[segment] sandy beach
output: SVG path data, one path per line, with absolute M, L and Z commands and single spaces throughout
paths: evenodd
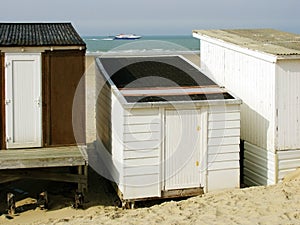
M 75 209 L 71 207 L 73 200 L 73 192 L 76 186 L 68 183 L 62 183 L 42 181 L 35 181 L 25 180 L 3 184 L 0 188 L 0 225 L 9 224 L 52 224 L 59 225 L 72 224 L 76 225 L 89 224 L 187 224 L 300 224 L 300 170 L 288 175 L 283 181 L 276 185 L 266 187 L 263 186 L 212 192 L 199 196 L 183 199 L 174 199 L 157 201 L 141 202 L 136 204 L 136 209 L 123 210 L 117 206 L 118 198 L 109 181 L 96 174 L 90 167 L 89 172 L 89 191 L 85 197 L 84 209 Z M 95 68 L 94 63 L 94 56 L 86 56 L 87 69 L 86 74 L 87 96 L 87 141 L 91 147 L 96 137 L 95 128 L 95 116 L 94 103 L 95 99 L 94 80 Z M 17 213 L 12 219 L 5 214 L 5 197 L 8 190 L 17 193 Z M 34 206 L 36 194 L 42 189 L 46 189 L 49 195 L 50 203 L 48 210 L 42 210 Z M 197 64 L 199 61 L 199 57 L 194 55 L 192 56 L 185 56 Z
M 4 215 L 0 216 L 0 224 L 53 224 L 57 225 L 72 224 L 78 225 L 87 224 L 185 224 L 300 224 L 300 194 L 299 190 L 300 184 L 300 170 L 287 180 L 279 184 L 273 186 L 265 187 L 264 186 L 215 192 L 204 194 L 204 195 L 181 200 L 175 200 L 153 201 L 142 204 L 137 204 L 137 209 L 123 210 L 114 205 L 117 197 L 112 188 L 108 182 L 91 171 L 90 188 L 89 194 L 86 197 L 85 209 L 74 209 L 70 206 L 72 199 L 70 195 L 62 195 L 66 192 L 54 185 L 48 189 L 52 202 L 48 211 L 37 209 L 30 209 L 19 214 L 12 219 L 7 219 Z M 18 202 L 18 206 L 24 204 L 33 201 L 30 197 Z

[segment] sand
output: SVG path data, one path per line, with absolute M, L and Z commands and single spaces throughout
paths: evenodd
M 37 182 L 28 180 L 13 182 L 0 186 L 0 225 L 5 224 L 32 224 L 36 225 L 45 224 L 53 224 L 57 225 L 72 224 L 76 225 L 89 224 L 189 224 L 300 224 L 300 169 L 289 175 L 279 184 L 267 187 L 263 186 L 229 190 L 208 193 L 203 195 L 184 199 L 178 199 L 155 201 L 151 201 L 137 204 L 135 209 L 123 210 L 116 205 L 118 198 L 109 181 L 96 174 L 92 169 L 89 169 L 89 192 L 85 197 L 84 209 L 75 209 L 71 207 L 73 200 L 73 190 L 77 187 L 72 184 L 42 181 Z M 87 57 L 87 91 L 88 95 L 87 128 L 87 139 L 90 144 L 95 140 L 95 113 L 93 109 L 94 100 L 95 93 L 93 88 L 94 82 L 94 72 L 93 57 Z M 17 192 L 17 204 L 18 208 L 17 213 L 13 218 L 9 218 L 4 214 L 5 208 L 5 194 L 9 191 Z M 49 192 L 50 205 L 48 210 L 42 210 L 35 207 L 35 196 L 41 189 L 45 189 Z
M 183 224 L 300 224 L 300 170 L 285 181 L 276 185 L 265 187 L 264 186 L 213 192 L 202 195 L 181 200 L 176 200 L 152 201 L 142 204 L 137 204 L 138 208 L 134 209 L 123 210 L 114 205 L 117 198 L 109 182 L 99 176 L 90 170 L 90 191 L 86 198 L 85 209 L 74 209 L 70 206 L 72 199 L 59 193 L 56 196 L 49 188 L 50 195 L 53 202 L 48 211 L 37 209 L 31 209 L 23 212 L 19 215 L 10 220 L 6 219 L 4 215 L 0 216 L 0 224 L 53 224 L 57 225 L 70 224 L 80 225 L 85 224 Z M 30 201 L 30 197 L 21 201 Z M 19 205 L 23 202 L 19 201 Z

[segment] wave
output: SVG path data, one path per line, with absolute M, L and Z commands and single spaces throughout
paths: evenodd
M 158 55 L 156 54 L 162 55 L 167 54 L 165 55 L 176 54 L 198 54 L 201 52 L 198 50 L 175 50 L 157 49 L 138 49 L 140 50 L 133 49 L 130 49 L 126 50 L 121 50 L 103 51 L 87 51 L 86 54 L 89 55 Z
M 83 39 L 86 41 L 97 41 L 102 40 L 97 38 L 92 38 L 90 39 Z
M 115 39 L 113 38 L 104 38 L 100 40 L 107 41 L 111 41 Z

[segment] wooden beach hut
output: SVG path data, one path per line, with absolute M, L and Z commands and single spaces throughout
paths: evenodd
M 1 95 L 0 102 L 1 108 L 0 112 L 1 116 L 0 127 L 1 131 L 0 140 L 0 158 L 1 182 L 22 178 L 54 179 L 63 181 L 78 182 L 81 187 L 86 187 L 86 173 L 87 160 L 84 156 L 85 136 L 85 102 L 84 81 L 80 82 L 85 70 L 85 57 L 86 45 L 70 23 L 0 23 L 0 76 Z M 65 167 L 78 167 L 78 174 L 57 174 L 45 173 L 42 168 Z M 75 95 L 77 96 L 76 103 L 76 114 L 81 116 L 76 117 L 76 127 L 81 127 L 74 136 L 72 117 L 73 103 Z M 30 170 L 33 168 L 39 168 L 39 170 Z M 81 89 L 76 88 L 80 83 Z M 78 148 L 77 144 L 83 146 Z
M 234 97 L 223 88 L 218 86 L 189 61 L 180 56 L 170 56 L 110 57 L 96 58 L 97 72 L 96 76 L 98 96 L 96 108 L 97 150 L 93 155 L 89 163 L 95 170 L 109 178 L 115 183 L 120 197 L 125 202 L 131 202 L 148 199 L 190 196 L 213 190 L 239 187 L 239 173 L 240 106 L 241 101 Z
M 300 35 L 269 29 L 242 29 L 240 30 L 193 30 L 193 36 L 200 39 L 201 49 L 201 69 L 212 79 L 232 92 L 244 101 L 241 107 L 241 132 L 243 160 L 243 180 L 246 185 L 259 185 L 274 184 L 278 182 L 288 173 L 300 167 L 300 122 L 299 118 L 300 112 L 299 102 L 300 92 Z

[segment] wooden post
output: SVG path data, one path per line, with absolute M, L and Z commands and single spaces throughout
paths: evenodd
M 86 165 L 82 166 L 78 166 L 78 175 L 83 175 L 86 179 L 88 175 L 88 166 Z M 80 180 L 79 179 L 78 186 L 78 190 L 83 193 L 86 193 L 88 188 L 87 187 L 87 179 L 83 182 Z

